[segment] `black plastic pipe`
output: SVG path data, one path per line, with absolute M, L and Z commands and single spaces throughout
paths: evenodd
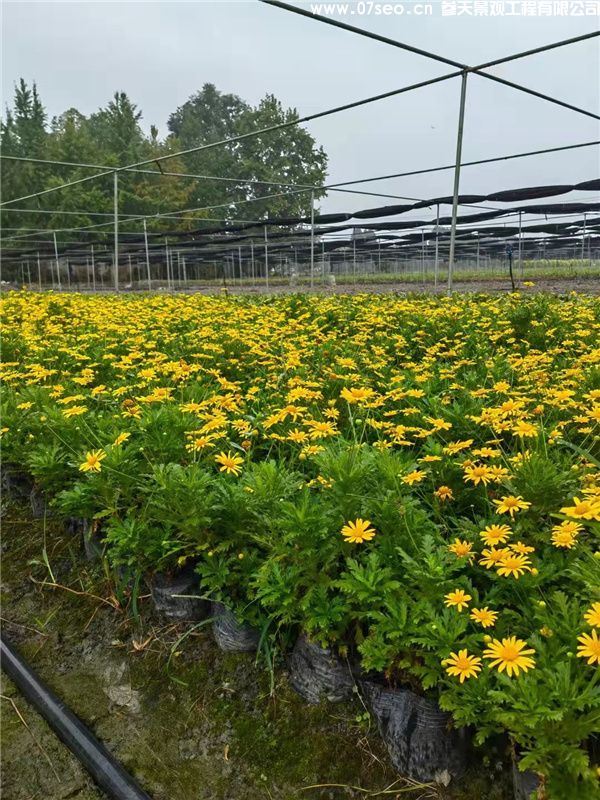
M 4 638 L 0 636 L 0 660 L 2 669 L 15 684 L 23 695 L 46 721 L 65 745 L 70 749 L 94 780 L 98 784 L 111 800 L 151 800 L 150 796 L 143 790 L 108 750 L 64 703 L 48 689 L 35 673 Z

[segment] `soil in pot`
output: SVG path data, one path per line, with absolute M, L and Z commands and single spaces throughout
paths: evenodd
M 226 606 L 219 602 L 213 602 L 211 606 L 211 615 L 213 619 L 213 631 L 216 642 L 220 649 L 226 652 L 252 652 L 257 649 L 260 637 L 260 631 L 256 628 L 247 624 L 239 623 L 234 614 Z
M 147 581 L 156 610 L 166 618 L 173 621 L 198 620 L 207 618 L 210 613 L 210 602 L 199 597 L 200 590 L 198 577 L 193 568 L 187 568 L 173 573 L 155 573 L 148 577 Z
M 434 782 L 446 785 L 453 779 L 460 777 L 466 766 L 467 738 L 466 730 L 456 730 L 451 728 L 451 715 L 440 710 L 437 704 L 406 689 L 389 689 L 370 682 L 363 682 L 360 687 L 374 717 L 389 754 L 393 766 L 404 776 L 420 782 Z
M 292 688 L 308 702 L 312 704 L 317 704 L 324 698 L 332 702 L 338 702 L 348 698 L 351 694 L 355 682 L 350 666 L 329 648 L 325 648 L 316 643 L 310 642 L 303 633 L 296 642 L 288 661 L 290 682 Z

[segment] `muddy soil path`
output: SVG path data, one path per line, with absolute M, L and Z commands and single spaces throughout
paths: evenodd
M 282 662 L 275 671 L 273 693 L 268 672 L 249 655 L 225 655 L 217 649 L 208 627 L 199 628 L 177 645 L 180 636 L 191 627 L 167 625 L 152 615 L 148 598 L 140 600 L 142 623 L 113 603 L 111 585 L 101 567 L 88 565 L 81 557 L 79 542 L 66 534 L 54 519 L 32 520 L 23 508 L 4 508 L 2 556 L 2 623 L 4 632 L 44 680 L 98 736 L 156 800 L 268 800 L 365 798 L 391 786 L 399 792 L 386 792 L 382 797 L 506 800 L 506 770 L 499 764 L 478 765 L 474 773 L 449 791 L 415 786 L 399 778 L 388 765 L 385 751 L 358 698 L 349 704 L 308 706 L 289 689 Z M 7 800 L 101 800 L 102 796 L 75 759 L 6 678 L 2 678 L 2 796 Z

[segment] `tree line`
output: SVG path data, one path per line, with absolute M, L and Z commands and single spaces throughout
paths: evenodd
M 190 230 L 203 226 L 202 220 L 262 219 L 267 216 L 296 216 L 310 213 L 310 198 L 305 192 L 238 204 L 286 189 L 246 181 L 268 181 L 321 186 L 326 179 L 328 157 L 311 134 L 298 124 L 291 127 L 174 158 L 143 168 L 158 174 L 119 172 L 118 213 L 148 217 L 148 230 Z M 1 154 L 46 160 L 112 167 L 136 163 L 298 119 L 298 111 L 285 107 L 273 94 L 267 94 L 255 107 L 234 94 L 224 94 L 209 82 L 168 116 L 168 133 L 163 139 L 153 124 L 147 134 L 142 126 L 142 112 L 125 92 L 116 92 L 106 106 L 87 116 L 73 107 L 50 120 L 36 86 L 21 79 L 15 86 L 12 107 L 7 107 L 0 126 Z M 5 237 L 28 234 L 38 229 L 57 230 L 59 242 L 110 236 L 113 207 L 113 176 L 108 175 L 2 208 L 0 220 Z M 32 194 L 92 175 L 93 169 L 2 160 L 0 187 L 3 201 Z M 167 176 L 164 171 L 236 179 L 224 181 Z M 140 223 L 122 218 L 120 223 L 121 231 L 140 231 Z M 198 209 L 174 218 L 153 218 L 157 213 L 168 214 L 185 209 Z M 85 232 L 62 230 L 98 225 L 108 223 Z

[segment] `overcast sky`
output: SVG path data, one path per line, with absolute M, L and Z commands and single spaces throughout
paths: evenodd
M 2 2 L 2 42 L 2 104 L 10 103 L 14 84 L 21 76 L 36 83 L 50 117 L 74 106 L 87 115 L 106 104 L 116 90 L 126 91 L 142 111 L 144 128 L 156 124 L 164 136 L 168 115 L 207 81 L 254 104 L 268 92 L 305 115 L 452 71 L 450 67 L 251 0 L 244 2 Z M 340 181 L 453 163 L 460 82 L 456 79 L 307 124 L 308 128 L 329 153 L 329 179 Z M 433 2 L 433 16 L 359 14 L 366 4 L 348 4 L 355 13 L 336 18 L 471 65 L 597 29 L 597 16 L 442 16 L 441 2 Z M 469 77 L 463 161 L 600 139 L 598 121 L 473 75 Z M 597 113 L 600 109 L 600 39 L 595 39 L 493 68 L 496 74 Z M 507 188 L 548 183 L 574 183 L 600 176 L 599 147 L 463 169 L 461 191 L 486 193 Z M 451 171 L 370 184 L 366 189 L 419 199 L 452 192 Z M 347 210 L 393 201 L 337 194 L 322 202 L 323 211 Z M 558 199 L 593 199 L 588 193 Z M 575 10 L 585 5 L 570 3 Z

